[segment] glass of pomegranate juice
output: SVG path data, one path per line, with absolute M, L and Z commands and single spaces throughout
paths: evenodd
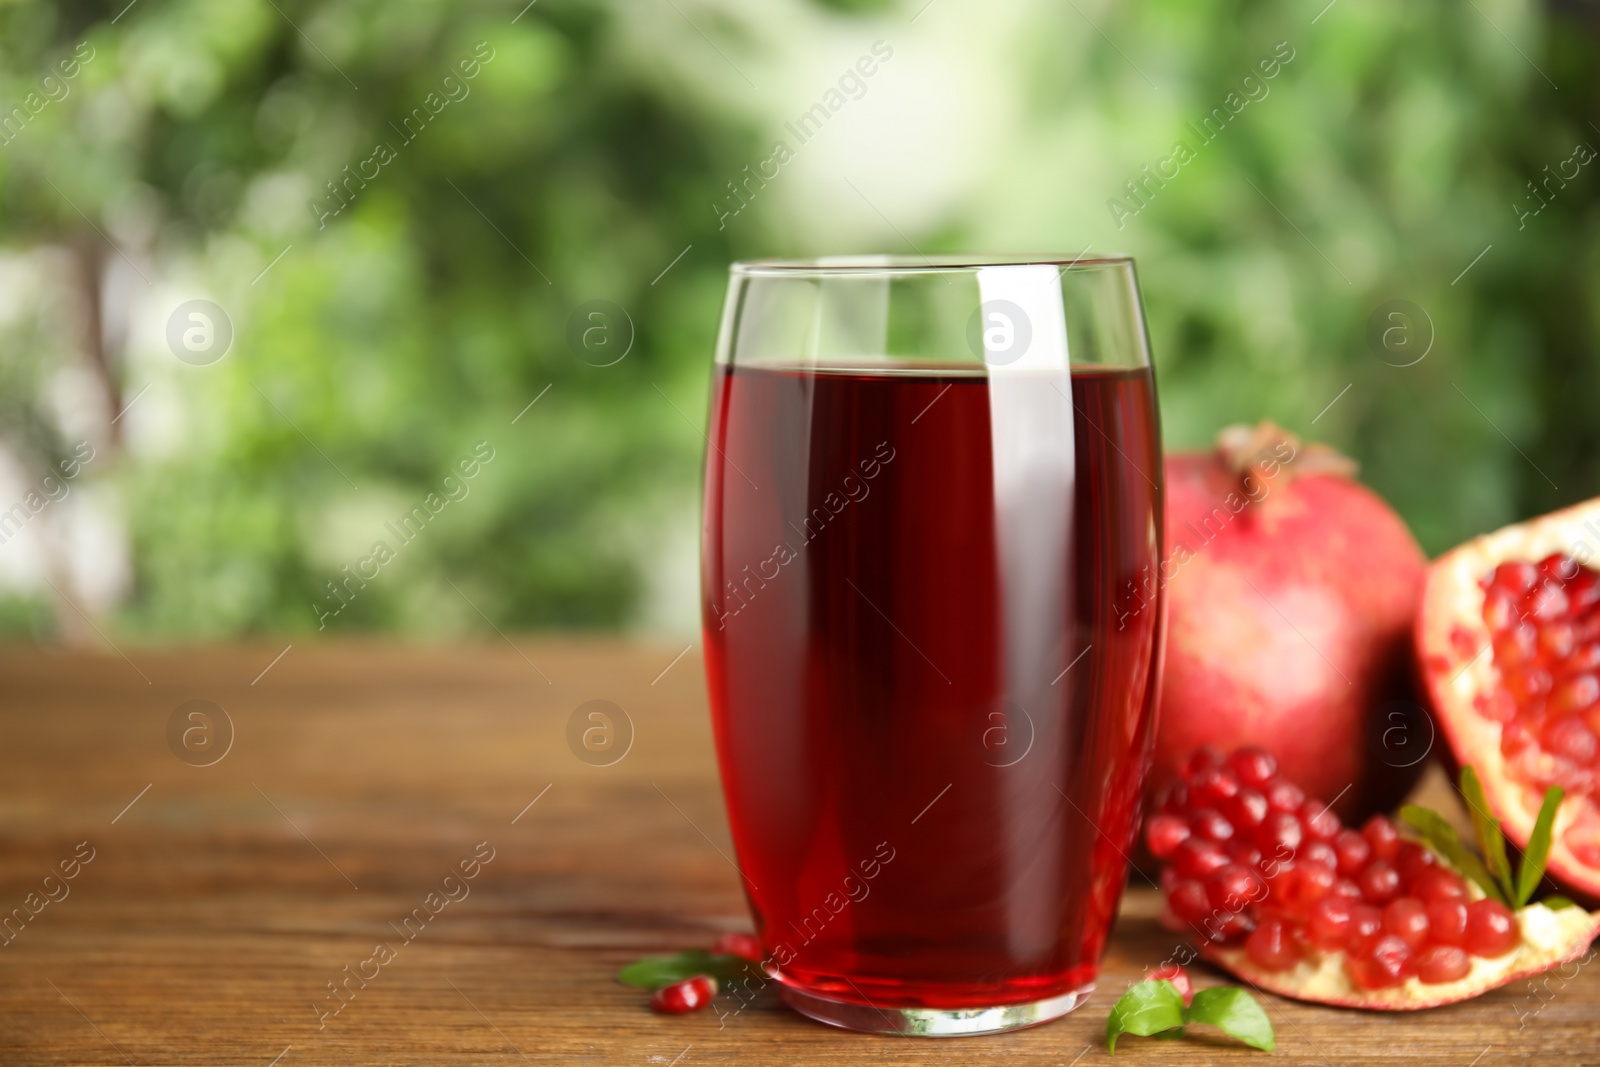
M 769 974 L 793 1008 L 824 1022 L 862 1031 L 940 1035 L 993 1033 L 1046 1021 L 1070 1011 L 1090 993 L 1125 878 L 1149 756 L 1161 651 L 1161 456 L 1152 373 L 1134 266 L 1130 259 L 908 259 L 875 257 L 735 263 L 718 344 L 705 470 L 702 586 L 705 654 L 720 769 L 737 855 Z

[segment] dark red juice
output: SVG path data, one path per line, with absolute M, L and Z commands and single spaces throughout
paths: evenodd
M 1056 376 L 928 367 L 846 371 L 719 366 L 711 407 L 703 552 L 705 648 L 722 778 L 737 852 L 760 937 L 785 984 L 838 1000 L 894 1007 L 977 1008 L 1036 1001 L 1091 986 L 1125 876 L 1150 749 L 1159 653 L 1159 607 L 1124 594 L 1155 570 L 1159 555 L 1161 458 L 1150 372 L 1082 367 Z

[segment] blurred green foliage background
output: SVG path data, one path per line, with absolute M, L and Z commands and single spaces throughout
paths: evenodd
M 228 0 L 5 1 L 0 12 L 0 524 L 0 633 L 161 641 L 372 629 L 434 635 L 516 628 L 598 627 L 693 631 L 699 469 L 709 364 L 730 259 L 849 252 L 1122 251 L 1139 257 L 1169 448 L 1201 446 L 1226 422 L 1267 418 L 1350 451 L 1433 553 L 1482 530 L 1598 492 L 1600 170 L 1576 146 L 1600 147 L 1600 19 L 1593 4 L 1545 7 L 1527 0 L 1144 1 L 542 0 Z M 218 304 L 234 331 L 226 356 L 201 367 L 177 359 L 166 335 L 175 308 L 197 298 Z M 602 339 L 632 348 L 609 367 L 568 342 L 575 309 L 599 299 L 623 308 Z M 343 609 L 327 589 L 383 538 L 397 551 Z M 404 547 L 385 531 L 432 493 L 449 503 Z M 794 155 L 771 180 L 736 187 L 781 141 Z M 829 117 L 802 145 L 787 126 L 821 101 Z M 445 482 L 482 441 L 494 455 L 472 478 Z M 845 76 L 879 44 L 871 77 Z M 1194 132 L 1216 108 L 1211 140 Z

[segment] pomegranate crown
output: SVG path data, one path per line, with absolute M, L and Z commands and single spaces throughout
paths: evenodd
M 1262 478 L 1269 463 L 1281 465 L 1283 474 L 1292 477 L 1326 474 L 1354 480 L 1358 470 L 1358 464 L 1332 447 L 1318 443 L 1303 444 L 1297 436 L 1268 419 L 1254 425 L 1234 424 L 1224 428 L 1217 434 L 1216 447 L 1219 457 L 1226 468 L 1241 479 L 1253 473 Z

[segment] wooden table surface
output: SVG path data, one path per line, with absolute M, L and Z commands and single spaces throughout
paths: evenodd
M 0 649 L 0 913 L 25 908 L 0 949 L 0 1063 L 386 1064 L 466 1062 L 673 1065 L 855 1062 L 1065 1064 L 1103 1062 L 1105 1013 L 1117 993 L 1179 942 L 1155 924 L 1155 893 L 1147 887 L 1129 893 L 1095 998 L 1064 1020 L 1012 1035 L 944 1040 L 854 1035 L 806 1020 L 771 1000 L 718 1025 L 717 1015 L 653 1016 L 643 994 L 614 982 L 617 967 L 639 956 L 705 945 L 719 932 L 748 927 L 716 780 L 698 650 L 529 638 L 482 647 L 451 649 L 350 644 L 273 646 L 93 654 L 30 648 Z M 1509 1061 L 1600 1063 L 1600 975 L 1585 967 L 1570 982 L 1522 983 L 1464 1004 L 1422 1013 L 1382 1015 L 1322 1009 L 1264 997 L 1280 1046 L 1270 1055 L 1216 1042 L 1125 1039 L 1118 1063 L 1420 1063 L 1485 1067 Z M 588 699 L 609 699 L 626 712 L 635 734 L 625 758 L 606 767 L 583 763 L 567 745 L 568 716 Z M 212 765 L 228 730 L 181 738 L 196 721 L 174 711 L 190 700 L 212 701 L 231 721 L 231 747 Z M 395 927 L 432 894 L 437 913 L 406 941 Z M 329 987 L 357 969 L 373 977 L 343 1001 Z M 383 964 L 371 963 L 377 942 L 398 946 Z M 466 860 L 474 879 L 443 883 Z

